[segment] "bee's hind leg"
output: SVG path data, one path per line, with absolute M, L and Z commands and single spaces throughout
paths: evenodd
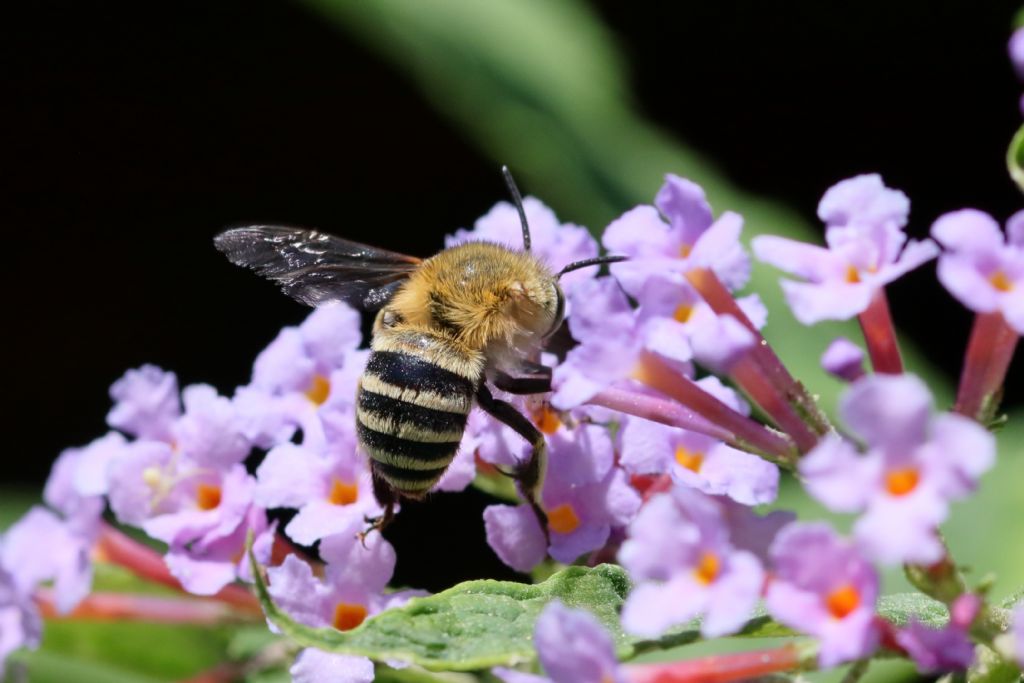
M 541 496 L 547 464 L 547 446 L 543 433 L 527 418 L 508 402 L 494 398 L 486 385 L 481 384 L 476 395 L 477 401 L 481 408 L 493 417 L 509 426 L 530 443 L 532 447 L 530 458 L 513 473 L 522 494 L 532 508 L 545 535 L 548 535 L 547 517 L 541 504 Z
M 377 501 L 384 509 L 383 514 L 376 517 L 364 516 L 364 522 L 369 526 L 357 535 L 361 542 L 365 546 L 366 537 L 375 530 L 381 532 L 394 520 L 394 508 L 398 500 L 398 494 L 385 480 L 374 473 L 372 478 L 374 495 Z

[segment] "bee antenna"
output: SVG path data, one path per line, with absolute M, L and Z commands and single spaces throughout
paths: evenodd
M 624 255 L 605 255 L 574 262 L 567 265 L 557 274 L 556 279 L 567 273 L 583 268 L 594 265 L 607 264 L 628 260 L 629 257 Z
M 502 165 L 502 173 L 519 215 L 523 234 L 523 245 L 524 251 L 530 251 L 531 247 L 531 237 L 528 223 L 520 192 L 507 165 Z

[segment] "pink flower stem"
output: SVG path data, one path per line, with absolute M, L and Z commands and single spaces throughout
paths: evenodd
M 874 294 L 868 306 L 858 317 L 874 370 L 878 373 L 889 374 L 903 374 L 903 365 L 893 323 L 890 313 L 884 288 L 879 288 Z
M 630 389 L 610 387 L 603 390 L 586 402 L 589 404 L 596 405 L 670 426 L 700 433 L 730 443 L 736 440 L 736 436 L 731 432 L 703 417 L 699 414 L 676 401 Z
M 737 383 L 785 433 L 792 437 L 801 453 L 806 453 L 818 443 L 819 436 L 812 431 L 805 422 L 784 399 L 764 374 L 751 355 L 748 354 L 735 364 L 730 373 Z
M 744 325 L 755 336 L 755 344 L 750 353 L 755 363 L 759 366 L 761 374 L 768 380 L 771 390 L 776 396 L 772 403 L 787 403 L 801 420 L 818 436 L 832 431 L 828 419 L 818 407 L 814 399 L 801 383 L 794 379 L 767 341 L 742 310 L 732 295 L 711 269 L 697 268 L 687 272 L 687 279 L 715 312 L 720 315 L 731 315 Z M 753 396 L 753 392 L 741 384 L 742 388 Z
M 1000 391 L 1016 347 L 1019 336 L 1006 322 L 1000 312 L 976 314 L 967 347 L 954 411 L 986 424 L 993 416 L 998 406 Z
M 789 671 L 804 667 L 799 648 L 792 643 L 775 649 L 717 655 L 676 662 L 651 664 L 629 664 L 625 665 L 626 679 L 631 683 L 727 683 Z
M 798 457 L 793 443 L 786 437 L 770 430 L 755 421 L 736 411 L 703 389 L 692 380 L 681 375 L 653 354 L 644 353 L 632 377 L 645 385 L 666 395 L 713 423 L 718 425 L 734 435 L 730 443 L 738 448 L 755 453 L 783 467 L 792 469 Z
M 104 621 L 122 621 L 131 620 L 181 624 L 214 625 L 237 620 L 240 615 L 228 605 L 214 600 L 189 598 L 170 598 L 122 593 L 93 593 L 84 598 L 71 613 L 62 615 L 57 612 L 51 590 L 42 589 L 36 592 L 36 601 L 44 617 L 51 620 Z
M 185 592 L 180 583 L 169 571 L 161 555 L 151 548 L 133 539 L 109 525 L 105 525 L 101 531 L 96 549 L 101 559 L 128 569 L 139 577 Z M 258 599 L 248 589 L 237 585 L 227 585 L 212 598 L 228 604 L 243 612 L 254 614 L 262 614 Z

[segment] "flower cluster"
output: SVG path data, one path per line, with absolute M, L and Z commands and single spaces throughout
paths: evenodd
M 768 314 L 757 294 L 743 294 L 751 263 L 740 241 L 743 219 L 730 211 L 715 217 L 700 186 L 670 174 L 651 205 L 635 207 L 611 223 L 600 238 L 606 250 L 630 257 L 599 276 L 596 266 L 566 276 L 568 349 L 542 356 L 553 371 L 552 394 L 502 397 L 530 419 L 546 437 L 548 463 L 538 505 L 499 503 L 486 508 L 482 522 L 493 552 L 512 569 L 527 573 L 542 563 L 619 561 L 635 582 L 621 612 L 622 626 L 632 636 L 653 639 L 697 617 L 706 638 L 741 632 L 762 600 L 772 620 L 817 639 L 816 663 L 826 667 L 870 656 L 879 646 L 904 654 L 925 671 L 963 669 L 973 662 L 972 626 L 988 613 L 983 597 L 939 576 L 956 570 L 938 533 L 952 502 L 969 496 L 995 460 L 995 441 L 987 430 L 1024 318 L 1024 216 L 1010 218 L 1004 239 L 994 218 L 970 209 L 942 216 L 923 242 L 907 239 L 909 199 L 871 174 L 844 180 L 827 191 L 818 206 L 827 247 L 767 235 L 753 239 L 754 255 L 798 278 L 781 282 L 792 312 L 801 322 L 858 318 L 867 352 L 848 339 L 836 339 L 822 355 L 823 368 L 848 383 L 834 426 L 763 336 Z M 226 397 L 207 384 L 179 388 L 175 375 L 150 365 L 129 371 L 111 387 L 110 432 L 83 448 L 63 452 L 54 467 L 41 505 L 9 529 L 0 542 L 0 660 L 14 648 L 39 643 L 39 600 L 61 614 L 73 611 L 89 592 L 92 554 L 116 523 L 141 530 L 164 547 L 164 581 L 195 595 L 224 597 L 251 580 L 246 544 L 266 569 L 270 595 L 278 607 L 306 626 L 346 630 L 421 593 L 388 592 L 396 551 L 380 534 L 366 534 L 366 520 L 384 512 L 374 495 L 370 464 L 356 437 L 356 387 L 368 359 L 357 312 L 340 303 L 320 306 L 299 326 L 285 328 L 255 360 L 251 381 Z M 937 256 L 939 280 L 977 316 L 954 412 L 938 413 L 925 383 L 904 371 L 884 287 Z M 535 646 L 549 680 L 625 681 L 609 634 L 589 615 L 553 602 L 536 623 Z M 434 490 L 453 491 L 522 466 L 533 447 L 500 421 L 474 410 L 457 456 Z M 922 589 L 945 601 L 951 617 L 944 628 L 889 623 L 878 614 L 879 567 L 904 564 L 922 569 Z M 599 254 L 600 244 L 582 227 L 565 224 L 535 198 L 524 201 L 535 253 L 554 269 Z M 848 539 L 823 522 L 796 521 L 792 512 L 754 510 L 775 501 L 783 472 L 797 474 L 809 494 L 834 512 L 857 515 Z M 304 649 L 290 668 L 295 681 L 371 681 L 375 671 L 371 659 Z M 516 207 L 503 203 L 445 243 L 485 240 L 519 247 L 521 234 Z M 510 668 L 493 672 L 507 682 L 543 679 Z M 1017 641 L 1024 639 L 1024 615 L 1017 613 Z M 39 554 L 39 543 L 58 551 Z

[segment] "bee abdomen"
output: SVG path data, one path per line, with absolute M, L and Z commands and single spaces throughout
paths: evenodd
M 478 380 L 440 366 L 417 355 L 418 347 L 399 350 L 375 351 L 371 354 L 359 386 L 357 405 L 357 434 L 361 444 L 371 459 L 374 471 L 397 491 L 416 497 L 426 492 L 439 480 L 457 453 Z

